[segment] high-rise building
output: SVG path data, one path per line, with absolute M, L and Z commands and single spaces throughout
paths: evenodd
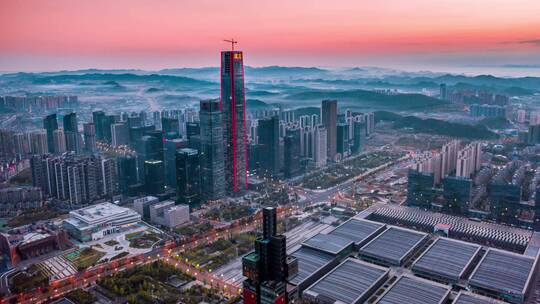
M 187 140 L 189 140 L 193 137 L 191 136 L 196 136 L 200 135 L 200 126 L 199 122 L 187 122 L 186 125 L 186 136 Z
M 348 125 L 344 123 L 341 123 L 337 125 L 337 136 L 336 149 L 337 153 L 341 154 L 342 158 L 349 154 L 349 142 L 348 137 L 349 139 Z
M 360 153 L 364 150 L 364 147 L 366 139 L 366 122 L 354 121 L 352 125 L 353 127 L 353 143 L 351 149 L 351 153 L 354 155 Z
M 176 176 L 177 180 L 177 203 L 189 205 L 191 210 L 199 208 L 201 191 L 200 184 L 200 171 L 199 154 L 197 150 L 186 148 L 177 151 L 176 156 L 176 166 L 177 172 Z
M 76 113 L 73 112 L 71 113 L 64 115 L 63 120 L 63 124 L 64 132 L 78 132 L 78 123 Z
M 30 149 L 29 138 L 28 134 L 22 133 L 18 133 L 13 135 L 13 143 L 16 155 L 17 154 L 22 155 L 26 155 L 30 153 Z
M 102 111 L 94 111 L 92 114 L 92 119 L 95 126 L 96 136 L 97 140 L 103 140 L 104 137 L 103 132 L 104 134 L 103 127 L 103 121 L 105 117 L 105 113 Z
M 290 178 L 295 176 L 299 174 L 301 170 L 300 160 L 301 156 L 300 139 L 300 129 L 296 128 L 297 129 L 288 129 L 286 135 L 284 139 L 284 174 L 286 178 Z
M 66 151 L 71 151 L 78 154 L 81 152 L 81 145 L 82 147 L 80 134 L 77 132 L 68 131 L 64 131 L 65 141 L 66 147 Z
M 277 213 L 275 208 L 268 207 L 263 209 L 263 235 L 255 241 L 255 251 L 243 257 L 242 261 L 243 275 L 247 277 L 243 284 L 243 293 L 244 303 L 252 304 L 261 303 L 287 303 L 286 280 L 288 273 L 286 247 L 286 236 L 277 234 Z
M 328 147 L 327 142 L 328 138 L 327 135 L 327 131 L 325 127 L 321 125 L 314 127 L 313 134 L 313 149 L 312 147 L 313 155 L 313 160 L 317 168 L 325 166 L 327 162 L 327 157 Z
M 96 111 L 92 113 L 93 115 L 93 122 L 95 125 L 96 132 L 96 136 L 97 140 L 104 141 L 111 144 L 112 139 L 111 130 L 111 126 L 115 121 L 115 117 L 110 115 L 106 115 L 103 111 Z
M 53 136 L 54 131 L 58 129 L 58 125 L 57 118 L 56 114 L 52 114 L 45 117 L 43 123 L 43 127 L 46 131 L 47 135 L 47 139 L 48 147 L 50 153 L 55 153 L 54 134 Z
M 166 183 L 168 187 L 177 188 L 176 167 L 176 154 L 177 150 L 184 148 L 188 146 L 187 140 L 178 138 L 173 138 L 171 139 L 165 139 L 164 144 L 163 142 L 164 152 L 165 178 Z
M 434 194 L 433 187 L 435 182 L 434 179 L 434 174 L 424 171 L 417 170 L 414 168 L 409 170 L 408 174 L 407 193 L 407 204 L 413 206 L 429 209 L 431 208 L 431 204 L 433 201 Z
M 540 143 L 540 124 L 538 125 L 533 125 L 529 126 L 527 142 L 530 144 L 536 144 Z
M 136 146 L 136 151 L 138 155 L 138 168 L 139 172 L 145 172 L 145 161 L 150 160 L 160 160 L 164 166 L 164 155 L 163 140 L 161 131 L 153 131 L 147 131 L 144 136 L 140 139 Z
M 29 134 L 29 141 L 30 153 L 33 154 L 45 154 L 49 152 L 48 144 L 47 135 L 46 131 L 41 130 L 43 131 L 38 131 L 30 133 Z
M 333 161 L 337 151 L 336 147 L 337 139 L 337 100 L 323 100 L 322 103 L 321 113 L 322 119 L 322 125 L 326 128 L 327 134 L 327 142 L 326 140 L 327 148 L 327 158 Z
M 117 147 L 123 145 L 128 145 L 129 143 L 129 132 L 128 125 L 125 123 L 115 123 L 111 125 L 111 140 L 112 146 Z
M 457 159 L 456 172 L 456 176 L 459 177 L 471 178 L 473 174 L 479 170 L 481 166 L 481 146 L 479 142 L 472 142 L 463 148 L 462 150 L 458 151 Z
M 260 146 L 260 150 L 259 151 L 261 159 L 260 166 L 260 174 L 264 176 L 277 176 L 279 172 L 279 120 L 277 116 L 274 116 L 270 118 L 259 120 L 258 125 L 258 142 Z
M 161 121 L 162 131 L 164 135 L 165 138 L 177 138 L 179 135 L 180 130 L 180 126 L 178 118 L 166 117 L 161 117 Z
M 440 93 L 439 95 L 441 100 L 447 100 L 448 98 L 447 91 L 447 87 L 445 83 L 441 83 L 443 84 L 440 84 Z
M 162 193 L 164 190 L 165 181 L 164 180 L 164 166 L 163 161 L 159 160 L 145 160 L 144 163 L 144 172 L 145 190 L 147 194 L 152 195 L 156 195 Z
M 223 113 L 224 131 L 225 165 L 225 173 L 227 189 L 231 194 L 243 194 L 248 187 L 247 168 L 248 148 L 247 150 L 246 107 L 244 80 L 243 53 L 240 51 L 222 51 L 221 56 L 221 102 L 220 106 Z
M 89 153 L 93 153 L 97 152 L 96 132 L 94 123 L 85 123 L 84 125 L 83 123 L 84 144 L 84 148 L 85 152 Z
M 57 129 L 53 131 L 53 144 L 54 150 L 52 150 L 56 153 L 63 153 L 67 151 L 66 144 L 66 138 L 63 130 L 61 129 Z
M 100 172 L 101 174 L 101 180 L 102 184 L 101 188 L 102 192 L 101 194 L 106 197 L 111 197 L 118 193 L 118 178 L 117 171 L 116 162 L 114 158 L 109 158 L 107 159 L 101 159 L 101 164 L 100 162 L 101 168 Z
M 60 156 L 44 155 L 32 157 L 31 162 L 32 177 L 34 186 L 41 187 L 47 196 L 51 196 L 74 205 L 88 204 L 95 200 L 105 196 L 111 196 L 117 193 L 115 186 L 117 184 L 116 173 L 113 162 L 94 156 L 78 156 L 73 153 L 67 153 Z
M 132 187 L 136 185 L 138 181 L 137 174 L 137 166 L 136 157 L 132 155 L 126 154 L 128 155 L 122 155 L 117 157 L 118 177 L 119 188 L 122 194 L 129 194 Z
M 200 140 L 201 138 L 200 150 L 201 188 L 205 190 L 201 193 L 203 201 L 220 199 L 224 197 L 225 193 L 225 175 L 224 158 L 223 135 L 223 116 L 220 107 L 219 101 L 215 100 L 206 100 L 200 102 Z

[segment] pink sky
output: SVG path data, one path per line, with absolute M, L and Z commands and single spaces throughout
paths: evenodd
M 540 0 L 334 0 L 250 0 L 219 1 L 201 0 L 152 1 L 136 0 L 0 0 L 0 71 L 77 69 L 82 68 L 133 68 L 156 69 L 170 67 L 219 65 L 218 51 L 228 46 L 221 40 L 232 36 L 239 40 L 239 48 L 246 52 L 246 64 L 254 65 L 353 66 L 367 65 L 428 67 L 432 65 L 535 64 L 540 63 Z

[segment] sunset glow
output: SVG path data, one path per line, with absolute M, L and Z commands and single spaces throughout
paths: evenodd
M 434 0 L 328 1 L 311 0 L 291 1 L 280 0 L 274 1 L 140 1 L 119 0 L 115 1 L 22 1 L 0 0 L 0 38 L 2 45 L 0 52 L 0 70 L 37 70 L 98 67 L 107 68 L 145 68 L 150 69 L 167 67 L 217 65 L 216 53 L 227 46 L 221 39 L 233 37 L 240 41 L 238 46 L 248 54 L 247 63 L 251 65 L 268 65 L 272 64 L 334 66 L 375 65 L 395 64 L 398 59 L 401 65 L 413 64 L 428 65 L 456 64 L 465 65 L 473 58 L 482 58 L 481 63 L 530 64 L 540 61 L 540 2 L 536 0 Z

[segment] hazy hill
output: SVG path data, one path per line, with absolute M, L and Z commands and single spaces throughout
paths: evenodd
M 335 99 L 342 101 L 359 102 L 370 106 L 384 108 L 391 108 L 395 110 L 402 110 L 417 109 L 437 107 L 447 104 L 448 102 L 420 94 L 406 94 L 388 95 L 370 91 L 362 90 L 311 90 L 288 95 L 286 98 L 290 100 L 312 100 Z
M 394 129 L 410 128 L 414 130 L 414 132 L 443 135 L 461 138 L 474 139 L 493 139 L 498 137 L 497 134 L 490 131 L 483 125 L 469 125 L 449 122 L 436 119 L 423 119 L 413 116 L 402 116 L 391 112 L 383 111 L 377 111 L 375 114 L 375 120 L 378 121 L 384 120 L 385 121 L 392 121 Z

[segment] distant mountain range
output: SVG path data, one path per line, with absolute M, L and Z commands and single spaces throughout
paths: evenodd
M 391 108 L 398 111 L 403 110 L 417 109 L 438 107 L 448 103 L 435 98 L 420 94 L 406 94 L 388 95 L 366 90 L 311 90 L 303 92 L 289 95 L 286 98 L 290 100 L 311 100 L 334 99 L 341 101 L 359 102 L 379 108 Z

